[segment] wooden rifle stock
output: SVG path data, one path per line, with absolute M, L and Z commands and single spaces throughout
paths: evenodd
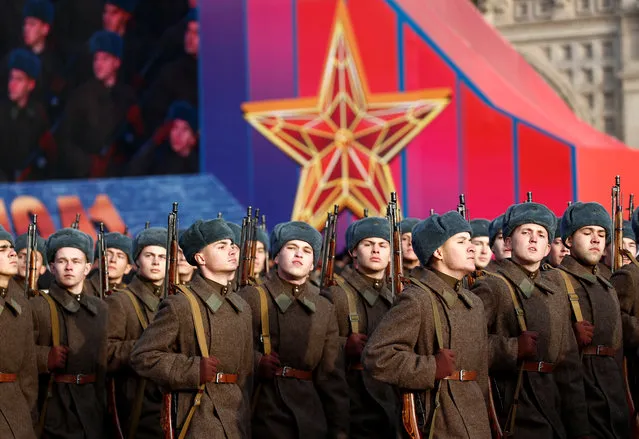
M 255 277 L 255 264 L 257 249 L 257 233 L 260 215 L 260 209 L 256 209 L 255 216 L 251 224 L 250 234 L 251 238 L 250 244 L 249 265 L 249 279 L 254 281 Z
M 402 420 L 407 436 L 411 439 L 421 439 L 422 435 L 417 420 L 417 415 L 415 407 L 415 394 L 412 392 L 405 392 L 402 396 Z
M 334 272 L 334 266 L 336 246 L 336 228 L 339 209 L 339 205 L 334 205 L 333 213 L 329 212 L 327 215 L 327 220 L 325 226 L 323 243 L 322 244 L 322 256 L 321 254 L 322 263 L 320 283 L 321 288 L 323 288 L 335 285 Z
M 401 293 L 403 285 L 402 281 L 403 277 L 402 251 L 401 244 L 401 236 L 397 196 L 395 192 L 391 192 L 391 199 L 387 207 L 387 214 L 390 227 L 390 234 L 391 240 L 390 244 L 391 250 L 390 270 L 391 290 L 394 295 Z
M 632 221 L 632 216 L 634 212 L 635 207 L 634 206 L 634 194 L 631 193 L 629 197 L 628 218 L 629 221 Z
M 240 243 L 240 263 L 238 267 L 239 277 L 239 285 L 244 286 L 248 284 L 252 275 L 251 268 L 252 263 L 251 259 L 251 255 L 254 238 L 253 233 L 253 218 L 252 207 L 248 205 L 247 214 L 242 221 L 242 227 Z
M 27 264 L 25 272 L 26 279 L 25 280 L 25 291 L 28 297 L 38 295 L 37 282 L 37 218 L 37 214 L 33 214 L 33 219 L 28 228 L 27 243 L 27 251 L 26 260 Z
M 99 286 L 99 295 L 100 299 L 103 299 L 105 295 L 109 295 L 109 281 L 108 272 L 107 249 L 104 234 L 104 224 L 100 222 L 100 226 L 97 243 L 99 262 L 98 260 Z

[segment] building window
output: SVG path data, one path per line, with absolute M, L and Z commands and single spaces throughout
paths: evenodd
M 567 60 L 571 60 L 572 58 L 572 47 L 569 45 L 564 45 L 563 48 L 564 59 Z
M 612 117 L 608 117 L 604 118 L 604 129 L 607 134 L 611 135 L 615 135 L 616 133 L 616 128 L 615 119 Z
M 607 10 L 605 11 L 612 9 L 613 5 L 613 0 L 599 0 L 599 6 L 601 10 Z
M 588 93 L 584 95 L 584 98 L 589 108 L 592 109 L 594 108 L 594 98 L 593 94 L 589 93 Z
M 584 82 L 591 84 L 593 81 L 593 73 L 592 69 L 586 68 L 587 69 L 582 69 L 583 76 L 584 78 Z
M 547 46 L 543 48 L 545 55 L 548 60 L 552 60 L 552 48 L 551 46 Z
M 527 3 L 521 2 L 516 5 L 515 10 L 515 18 L 520 19 L 524 19 L 528 18 L 529 12 Z
M 604 41 L 602 44 L 602 56 L 606 58 L 613 58 L 614 56 L 614 51 L 613 42 L 611 41 Z
M 554 1 L 552 0 L 540 0 L 540 7 L 539 9 L 541 13 L 545 14 L 549 14 L 552 10 L 554 5 Z
M 589 10 L 591 5 L 590 4 L 590 0 L 579 0 L 579 5 L 581 10 Z
M 583 45 L 583 54 L 584 58 L 588 59 L 592 59 L 593 55 L 593 48 L 591 43 L 586 43 L 584 44 Z
M 603 78 L 604 84 L 608 86 L 614 84 L 616 79 L 613 67 L 607 66 L 609 67 L 604 67 L 603 72 Z
M 605 94 L 604 92 L 604 109 L 608 111 L 613 111 L 615 108 L 615 102 L 614 93 L 610 92 L 606 92 Z

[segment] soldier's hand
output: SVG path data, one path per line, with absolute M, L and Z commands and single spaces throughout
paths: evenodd
M 452 350 L 446 349 L 442 349 L 435 355 L 436 367 L 436 372 L 435 379 L 440 380 L 452 374 L 456 371 L 455 354 Z
M 218 359 L 214 357 L 210 357 L 208 358 L 201 358 L 200 363 L 200 383 L 201 385 L 214 380 L 217 373 L 217 367 L 220 363 Z
M 368 338 L 365 334 L 357 333 L 352 333 L 348 338 L 344 348 L 346 357 L 354 357 L 358 359 L 360 358 Z
M 538 333 L 533 331 L 525 331 L 519 336 L 518 341 L 518 359 L 531 358 L 537 356 L 537 345 Z
M 258 376 L 264 379 L 273 379 L 275 373 L 277 369 L 281 367 L 279 356 L 276 352 L 272 352 L 271 354 L 267 355 L 263 355 L 260 360 L 258 367 Z
M 583 321 L 579 322 L 574 322 L 573 327 L 578 346 L 581 348 L 585 347 L 591 344 L 594 333 L 594 325 L 587 321 Z
M 48 370 L 51 371 L 64 368 L 66 364 L 69 348 L 66 346 L 55 346 L 50 349 L 48 356 L 47 365 Z

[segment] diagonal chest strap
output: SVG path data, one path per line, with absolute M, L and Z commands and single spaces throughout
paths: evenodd
M 349 321 L 351 328 L 351 333 L 360 333 L 359 320 L 359 315 L 357 311 L 357 294 L 350 285 L 346 282 L 344 278 L 336 274 L 334 277 L 339 286 L 343 289 L 346 294 L 349 312 Z
M 42 294 L 49 306 L 51 323 L 52 345 L 55 347 L 60 345 L 60 321 L 59 316 L 55 302 L 48 294 Z M 53 391 L 54 374 L 50 374 L 47 390 L 47 394 L 40 411 L 40 417 L 36 429 L 36 433 L 38 437 L 42 437 L 49 399 L 51 398 Z
M 258 290 L 260 303 L 261 331 L 261 339 L 263 346 L 264 354 L 267 355 L 271 354 L 272 348 L 270 337 L 270 328 L 268 306 L 268 297 L 267 293 L 265 289 L 262 285 L 255 285 L 255 288 Z
M 127 289 L 126 289 L 120 291 L 124 292 L 130 300 L 133 306 L 139 322 L 143 329 L 144 330 L 147 328 L 148 324 L 147 320 L 143 313 L 138 301 L 132 292 Z
M 503 276 L 497 273 L 490 272 L 489 275 L 499 278 L 505 283 L 509 291 L 514 308 L 517 318 L 519 327 L 522 332 L 527 331 L 527 326 L 525 318 L 525 314 L 518 297 L 514 289 L 509 281 Z
M 579 301 L 579 297 L 575 292 L 574 287 L 567 273 L 563 269 L 558 269 L 558 270 L 562 277 L 565 285 L 572 309 L 574 315 L 577 322 L 583 321 L 583 316 Z

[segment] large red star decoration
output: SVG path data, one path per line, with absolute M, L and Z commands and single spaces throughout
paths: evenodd
M 339 0 L 323 76 L 317 97 L 253 102 L 242 104 L 245 119 L 274 144 L 302 166 L 292 217 L 295 220 L 305 221 L 319 229 L 323 227 L 327 212 L 337 203 L 341 210 L 347 208 L 357 216 L 362 217 L 366 208 L 372 215 L 384 215 L 390 193 L 396 191 L 389 163 L 408 143 L 445 109 L 452 97 L 449 88 L 396 93 L 371 93 L 362 66 L 348 12 L 343 0 Z

